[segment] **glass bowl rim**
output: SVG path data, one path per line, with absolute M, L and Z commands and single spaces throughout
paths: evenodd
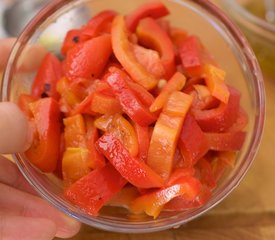
M 257 60 L 246 39 L 237 26 L 214 4 L 207 0 L 187 0 L 198 5 L 199 5 L 213 17 L 226 26 L 226 28 L 234 38 L 236 42 L 241 48 L 246 59 L 249 64 L 249 68 L 253 74 L 253 82 L 255 86 L 256 101 L 257 109 L 259 109 L 259 113 L 255 118 L 255 126 L 253 134 L 254 134 L 250 144 L 250 152 L 245 156 L 247 156 L 232 182 L 230 182 L 225 186 L 223 190 L 206 204 L 200 208 L 191 211 L 192 215 L 187 219 L 181 219 L 173 221 L 165 225 L 157 225 L 148 227 L 148 223 L 138 224 L 122 224 L 102 221 L 95 218 L 86 218 L 80 213 L 74 212 L 68 209 L 51 196 L 50 196 L 39 186 L 37 184 L 36 180 L 27 175 L 21 162 L 19 155 L 15 154 L 13 156 L 20 170 L 25 177 L 41 196 L 60 210 L 84 223 L 98 228 L 103 230 L 128 233 L 143 233 L 159 231 L 175 227 L 188 222 L 204 213 L 214 207 L 236 188 L 242 179 L 252 163 L 257 151 L 262 136 L 265 116 L 265 97 L 263 77 Z M 20 50 L 26 39 L 34 33 L 37 25 L 41 24 L 53 13 L 61 7 L 73 2 L 75 0 L 57 0 L 49 4 L 39 12 L 27 26 L 17 40 L 10 55 L 3 77 L 3 81 L 0 90 L 2 101 L 7 101 L 9 97 L 8 92 L 10 79 L 14 64 L 17 60 Z M 182 0 L 173 0 L 173 2 L 179 3 Z
M 234 13 L 237 14 L 242 18 L 242 17 L 246 20 L 256 25 L 257 26 L 262 28 L 269 32 L 274 33 L 275 35 L 275 25 L 270 23 L 255 15 L 248 11 L 240 4 L 238 4 L 236 0 L 222 0 L 222 3 L 227 5 L 227 6 L 231 7 L 233 11 L 237 11 Z

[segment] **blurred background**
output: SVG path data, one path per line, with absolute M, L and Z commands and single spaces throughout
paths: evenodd
M 274 65 L 275 61 L 275 0 L 211 0 L 224 9 L 229 16 L 238 24 L 247 37 L 251 44 L 264 71 L 272 75 L 275 77 Z M 30 19 L 44 6 L 52 0 L 0 0 L 0 37 L 18 36 Z
M 84 226 L 80 233 L 72 239 L 76 240 L 95 239 L 140 239 L 144 240 L 163 239 L 161 240 L 172 239 L 180 240 L 189 239 L 202 239 L 206 240 L 211 239 L 219 239 L 223 240 L 234 239 L 247 239 L 252 240 L 257 239 L 275 239 L 275 169 L 274 151 L 275 135 L 275 65 L 275 0 L 211 0 L 222 8 L 238 24 L 252 46 L 262 67 L 265 81 L 267 98 L 267 110 L 265 130 L 260 148 L 254 163 L 251 169 L 239 187 L 224 201 L 208 213 L 202 217 L 177 229 L 165 231 L 166 232 L 138 235 L 108 233 Z M 0 38 L 7 37 L 17 37 L 29 20 L 46 4 L 53 0 L 0 0 Z
M 2 37 L 13 36 L 18 36 L 19 34 L 32 17 L 34 17 L 37 12 L 45 5 L 52 0 L 0 0 L 0 36 Z

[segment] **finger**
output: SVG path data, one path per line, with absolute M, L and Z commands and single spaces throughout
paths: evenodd
M 56 225 L 51 221 L 47 219 L 33 218 L 22 217 L 14 216 L 0 216 L 0 239 L 10 240 L 14 240 L 18 239 L 23 240 L 50 240 L 54 238 L 56 234 Z
M 63 214 L 48 204 L 43 200 L 37 197 L 27 193 L 18 190 L 6 185 L 0 183 L 0 193 L 1 191 L 0 200 L 0 205 L 3 213 L 10 215 L 26 217 L 40 218 L 44 218 L 48 219 L 52 221 L 56 224 L 57 230 L 56 237 L 66 238 L 74 236 L 78 232 L 80 228 L 80 223 L 74 220 Z
M 30 72 L 36 70 L 39 66 L 42 60 L 48 51 L 41 45 L 37 44 L 35 45 L 31 45 L 25 48 L 24 52 L 22 53 L 17 66 L 20 71 L 25 72 Z M 0 72 L 5 68 L 10 52 L 16 41 L 16 39 L 14 38 L 9 38 L 5 39 L 0 39 Z
M 8 102 L 1 102 L 0 105 L 0 153 L 9 153 L 22 152 L 26 150 L 30 146 L 31 142 L 31 133 L 30 129 L 29 124 L 24 114 L 19 109 L 16 104 Z
M 1 156 L 0 157 L 0 182 L 15 188 L 25 191 L 34 195 L 37 195 L 35 191 L 33 189 L 25 179 L 15 164 L 9 160 Z
M 48 52 L 42 45 L 37 44 L 35 45 L 30 45 L 27 47 L 26 48 L 21 56 L 18 61 L 18 71 L 23 72 L 29 72 L 36 71 L 39 67 L 43 59 Z
M 15 38 L 8 38 L 6 39 L 0 39 L 0 54 L 0 71 L 3 70 L 6 64 L 11 50 L 16 40 Z

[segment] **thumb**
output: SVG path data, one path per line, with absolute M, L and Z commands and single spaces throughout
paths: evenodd
M 29 147 L 31 143 L 31 134 L 30 127 L 28 121 L 25 116 L 21 111 L 16 104 L 9 102 L 0 102 L 0 153 L 3 154 L 21 152 L 25 151 Z
M 9 56 L 11 50 L 16 40 L 15 38 L 9 38 L 5 39 L 0 39 L 0 44 L 1 42 L 0 49 L 1 54 L 0 57 L 0 71 L 4 69 L 5 66 Z

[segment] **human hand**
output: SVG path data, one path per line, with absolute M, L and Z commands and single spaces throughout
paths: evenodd
M 68 238 L 76 234 L 80 228 L 80 223 L 72 219 L 58 211 L 36 195 L 34 191 L 24 178 L 16 166 L 10 161 L 2 156 L 0 156 L 0 239 L 7 240 L 49 240 L 55 237 Z M 29 129 L 28 122 L 23 114 L 15 104 L 6 102 L 0 102 L 0 153 L 9 153 L 22 152 L 29 147 L 31 140 L 31 136 L 29 136 Z M 10 50 L 15 40 L 13 39 L 0 39 L 0 74 L 5 64 Z M 27 63 L 26 66 L 32 66 Z

